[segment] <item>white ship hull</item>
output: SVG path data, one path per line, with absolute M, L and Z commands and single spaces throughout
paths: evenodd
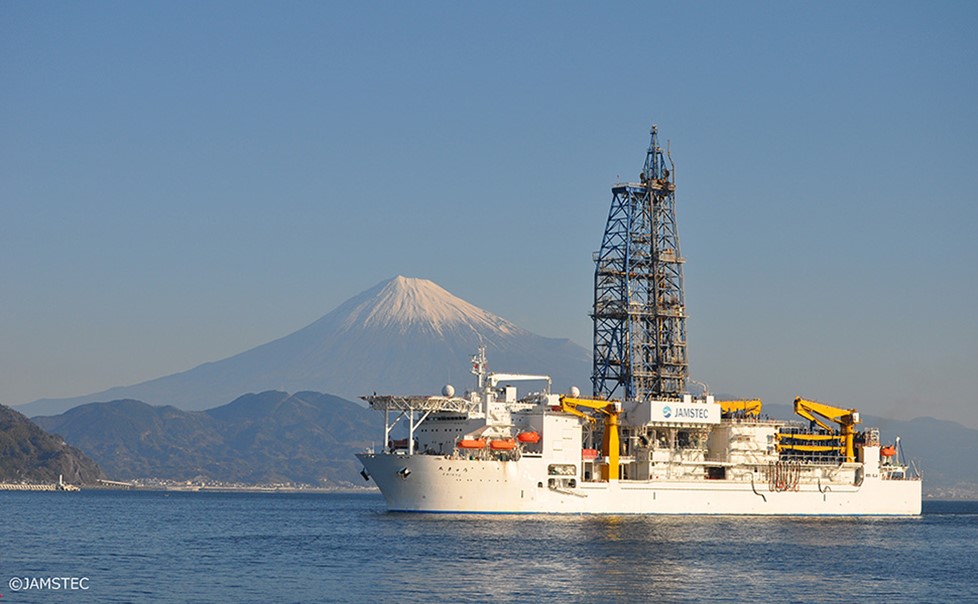
M 864 515 L 892 516 L 919 515 L 921 510 L 921 482 L 917 480 L 891 480 L 867 475 L 859 484 L 799 484 L 797 489 L 778 491 L 761 479 L 751 482 L 724 480 L 635 480 L 578 482 L 574 488 L 549 488 L 547 481 L 547 462 L 542 459 L 524 457 L 518 461 L 473 460 L 423 454 L 405 455 L 384 453 L 357 455 L 382 492 L 391 511 L 408 512 L 475 513 L 626 514 L 779 515 L 808 515 L 831 516 Z

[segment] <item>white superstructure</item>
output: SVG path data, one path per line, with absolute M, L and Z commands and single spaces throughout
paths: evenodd
M 836 433 L 804 427 L 798 422 L 759 419 L 759 414 L 729 412 L 711 396 L 644 402 L 596 401 L 552 394 L 547 376 L 488 373 L 483 349 L 472 361 L 478 386 L 460 397 L 448 386 L 441 396 L 371 396 L 363 398 L 385 414 L 384 450 L 359 454 L 367 476 L 378 485 L 391 511 L 482 513 L 709 514 L 784 515 L 917 515 L 921 509 L 921 482 L 901 463 L 896 446 L 881 446 L 877 430 L 869 429 L 850 436 L 851 459 L 846 454 L 845 428 Z M 514 382 L 542 382 L 542 390 L 519 397 Z M 407 439 L 394 439 L 394 432 L 406 430 Z M 860 420 L 854 411 L 849 429 Z

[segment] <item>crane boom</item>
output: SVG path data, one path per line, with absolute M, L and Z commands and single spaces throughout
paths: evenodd
M 602 456 L 608 459 L 608 465 L 602 469 L 602 480 L 617 481 L 620 475 L 619 462 L 620 449 L 619 426 L 619 419 L 622 409 L 621 402 L 596 399 L 589 399 L 566 396 L 561 396 L 559 400 L 561 410 L 585 419 L 590 422 L 596 422 L 595 418 L 579 408 L 585 408 L 604 415 L 604 427 L 602 445 Z
M 839 425 L 843 440 L 844 451 L 847 463 L 855 461 L 854 448 L 854 439 L 855 431 L 854 426 L 860 422 L 859 412 L 855 409 L 846 409 L 832 406 L 822 403 L 797 397 L 794 401 L 794 409 L 796 414 L 817 424 L 828 431 L 836 431 L 825 422 L 833 422 Z

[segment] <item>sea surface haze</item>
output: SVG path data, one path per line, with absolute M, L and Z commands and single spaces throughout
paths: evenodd
M 654 516 L 449 515 L 388 513 L 378 494 L 267 494 L 101 491 L 75 493 L 0 492 L 3 520 L 0 526 L 0 602 L 378 602 L 488 601 L 837 602 L 978 602 L 978 502 L 924 502 L 924 514 L 916 518 L 801 518 Z M 41 583 L 44 578 L 65 578 L 59 583 Z

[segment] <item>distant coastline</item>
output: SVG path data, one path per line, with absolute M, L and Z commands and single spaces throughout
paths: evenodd
M 141 479 L 126 483 L 114 481 L 109 481 L 85 486 L 85 490 L 125 490 L 159 492 L 206 492 L 277 493 L 324 493 L 333 494 L 356 493 L 370 493 L 379 492 L 374 485 L 357 486 L 349 485 L 316 486 L 300 484 L 253 484 L 223 483 L 216 481 L 199 482 L 195 481 L 180 481 L 153 479 Z
M 76 492 L 82 490 L 78 486 L 58 481 L 57 483 L 38 483 L 32 482 L 4 483 L 0 483 L 0 491 L 53 491 Z
M 57 485 L 49 483 L 0 483 L 0 491 L 53 491 L 57 490 Z

